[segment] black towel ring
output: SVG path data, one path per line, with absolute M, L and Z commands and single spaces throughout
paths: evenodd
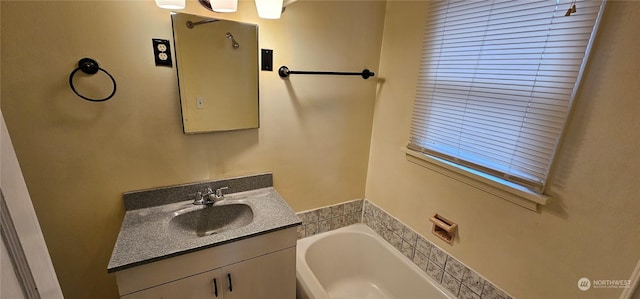
M 69 77 L 69 84 L 73 92 L 78 96 L 85 100 L 95 102 L 100 102 L 108 100 L 114 96 L 116 92 L 116 82 L 114 77 L 105 70 L 99 67 L 98 63 L 94 60 L 90 58 L 81 58 L 78 63 L 78 67 L 72 71 Z M 107 97 L 102 99 L 94 99 L 86 97 L 78 93 L 76 89 L 73 84 L 73 77 L 78 70 L 81 70 L 85 73 L 91 75 L 96 74 L 99 70 L 107 74 L 113 83 L 113 90 L 111 94 Z

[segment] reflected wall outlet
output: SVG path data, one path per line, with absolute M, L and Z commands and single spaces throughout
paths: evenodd
M 154 53 L 154 57 L 156 66 L 167 66 L 172 67 L 172 61 L 171 57 L 170 44 L 169 40 L 157 39 L 152 39 Z
M 197 97 L 196 100 L 196 109 L 204 109 L 204 98 L 202 97 Z

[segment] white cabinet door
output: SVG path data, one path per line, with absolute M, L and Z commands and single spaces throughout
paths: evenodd
M 224 281 L 224 299 L 295 299 L 295 285 L 296 281 L 295 272 L 295 256 L 296 252 L 295 247 L 292 247 L 231 265 L 222 268 L 222 277 Z M 229 282 L 229 275 L 231 279 Z
M 295 257 L 296 251 L 294 246 L 283 250 L 278 251 L 227 266 L 184 278 L 120 297 L 124 299 L 277 299 L 295 299 Z
M 213 299 L 223 299 L 223 281 L 220 280 L 220 268 L 185 278 L 172 282 L 164 284 L 148 289 L 120 297 L 125 299 Z

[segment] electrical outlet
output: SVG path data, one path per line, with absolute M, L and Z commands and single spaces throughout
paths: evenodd
M 204 98 L 202 97 L 197 97 L 196 100 L 196 109 L 204 109 Z
M 157 39 L 152 39 L 153 48 L 154 52 L 154 57 L 156 66 L 167 66 L 172 67 L 172 61 L 171 57 L 170 44 L 169 40 Z

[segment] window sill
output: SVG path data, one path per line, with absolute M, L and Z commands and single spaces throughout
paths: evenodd
M 429 169 L 496 196 L 513 203 L 533 211 L 537 211 L 539 205 L 545 205 L 550 198 L 549 196 L 536 193 L 523 187 L 499 178 L 487 175 L 472 169 L 449 162 L 444 160 L 402 147 L 401 149 L 406 155 L 408 161 Z

